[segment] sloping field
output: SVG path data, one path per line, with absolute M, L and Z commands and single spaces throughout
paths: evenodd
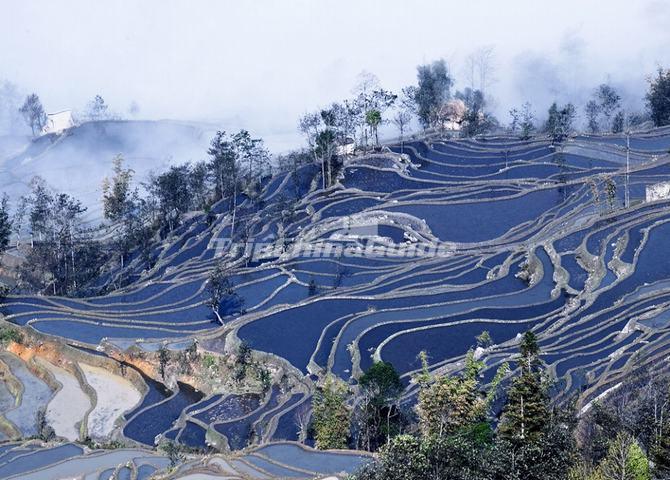
M 40 364 L 49 371 L 60 385 L 60 388 L 53 397 L 47 406 L 46 413 L 46 420 L 54 429 L 56 435 L 71 441 L 77 441 L 80 437 L 80 425 L 91 406 L 91 400 L 82 389 L 76 377 L 65 369 L 52 364 L 46 361 L 41 361 Z
M 38 411 L 45 408 L 53 396 L 53 392 L 47 383 L 35 374 L 22 359 L 8 352 L 0 352 L 0 359 L 10 370 L 13 375 L 20 385 L 20 393 L 14 406 L 3 413 L 6 419 L 10 421 L 24 437 L 29 437 L 38 433 L 37 426 L 37 419 Z
M 110 435 L 114 429 L 117 421 L 125 412 L 131 409 L 141 401 L 141 393 L 133 386 L 131 382 L 102 368 L 81 363 L 80 366 L 88 383 L 96 391 L 97 402 L 94 408 L 90 413 L 88 419 L 88 427 L 89 435 L 93 438 L 104 438 Z

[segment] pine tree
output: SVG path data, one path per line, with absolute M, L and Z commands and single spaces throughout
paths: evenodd
M 522 107 L 520 128 L 521 132 L 520 137 L 525 140 L 529 139 L 533 133 L 536 129 L 535 122 L 535 116 L 532 110 L 532 106 L 529 102 L 525 102 Z
M 535 335 L 529 331 L 524 334 L 520 347 L 520 356 L 518 360 L 520 371 L 520 375 L 514 379 L 507 393 L 508 399 L 503 411 L 502 419 L 499 430 L 502 437 L 516 444 L 524 444 L 537 440 L 547 426 L 550 416 L 549 397 L 540 358 L 540 350 Z
M 104 178 L 102 186 L 103 196 L 103 209 L 104 217 L 113 222 L 120 221 L 127 212 L 132 196 L 131 185 L 134 173 L 132 169 L 123 167 L 124 161 L 123 157 L 119 154 L 112 159 L 114 175 L 112 178 Z
M 650 87 L 646 97 L 647 106 L 653 121 L 656 126 L 664 126 L 670 124 L 670 69 L 666 70 L 659 68 L 657 77 L 650 79 Z
M 5 194 L 0 201 L 0 256 L 4 253 L 9 245 L 10 237 L 12 230 L 12 222 L 9 215 L 9 197 Z

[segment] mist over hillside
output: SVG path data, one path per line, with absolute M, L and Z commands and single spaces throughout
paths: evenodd
M 89 208 L 88 217 L 93 220 L 100 217 L 102 180 L 111 174 L 113 157 L 122 155 L 127 165 L 135 171 L 137 178 L 143 180 L 151 171 L 160 172 L 173 165 L 202 160 L 206 155 L 207 146 L 216 129 L 210 125 L 191 122 L 111 120 L 84 123 L 59 135 L 51 134 L 36 138 L 13 136 L 0 137 L 0 191 L 6 192 L 13 201 L 29 191 L 29 183 L 34 176 L 39 175 L 54 189 L 68 193 L 79 199 Z

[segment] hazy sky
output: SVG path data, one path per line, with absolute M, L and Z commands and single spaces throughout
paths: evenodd
M 501 117 L 512 106 L 531 99 L 540 114 L 554 97 L 583 99 L 600 82 L 610 79 L 631 103 L 641 103 L 646 78 L 659 64 L 670 68 L 670 2 L 666 0 L 565 0 L 559 1 L 529 0 L 407 1 L 189 0 L 68 1 L 0 0 L 4 6 L 0 18 L 0 77 L 17 83 L 23 91 L 37 91 L 48 111 L 80 107 L 99 92 L 113 109 L 124 113 L 133 99 L 139 104 L 143 118 L 170 118 L 233 122 L 264 135 L 293 133 L 300 113 L 348 95 L 360 70 L 376 73 L 384 87 L 396 90 L 415 81 L 415 65 L 442 57 L 447 59 L 460 87 L 464 85 L 464 59 L 472 50 L 485 45 L 495 46 L 497 79 L 491 90 L 497 99 L 496 108 Z

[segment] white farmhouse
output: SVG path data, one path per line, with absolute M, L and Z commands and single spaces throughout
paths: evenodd
M 344 139 L 339 140 L 336 148 L 336 152 L 338 156 L 354 155 L 355 149 L 355 139 L 348 137 Z
M 663 182 L 655 184 L 646 186 L 646 202 L 652 202 L 658 200 L 666 199 L 670 198 L 670 182 Z
M 442 125 L 442 129 L 449 131 L 460 131 L 463 120 L 467 110 L 464 102 L 459 99 L 454 99 L 443 104 L 438 113 L 440 121 Z
M 56 133 L 60 133 L 67 129 L 73 127 L 74 123 L 71 110 L 66 110 L 47 114 L 47 120 L 45 125 L 42 130 L 42 134 Z

